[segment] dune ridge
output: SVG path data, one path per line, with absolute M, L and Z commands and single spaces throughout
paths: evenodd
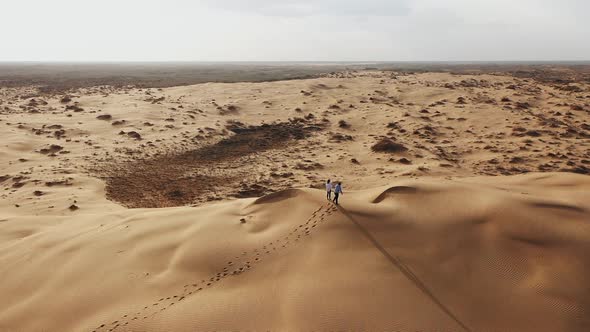
M 507 177 L 490 185 L 487 178 L 466 179 L 470 184 L 429 180 L 399 182 L 388 187 L 345 193 L 340 208 L 326 201 L 322 190 L 292 189 L 262 197 L 193 208 L 137 209 L 56 219 L 51 226 L 43 225 L 48 217 L 10 217 L 1 223 L 4 236 L 0 257 L 3 279 L 0 290 L 4 297 L 0 311 L 0 330 L 152 331 L 231 330 L 319 330 L 357 329 L 408 331 L 557 331 L 582 331 L 589 326 L 586 281 L 590 275 L 587 262 L 590 251 L 590 203 L 586 200 L 590 179 L 579 175 L 549 174 L 541 181 L 534 175 Z M 578 192 L 570 190 L 558 200 L 547 196 L 536 182 L 551 181 L 555 186 L 575 182 Z M 41 311 L 46 314 L 33 320 L 25 318 Z

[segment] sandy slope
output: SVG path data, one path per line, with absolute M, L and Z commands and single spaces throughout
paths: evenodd
M 65 95 L 43 96 L 31 89 L 0 89 L 0 190 L 0 331 L 332 331 L 336 330 L 409 331 L 584 331 L 590 330 L 590 178 L 590 138 L 588 85 L 575 89 L 504 76 L 461 76 L 429 73 L 412 75 L 359 71 L 310 80 L 265 83 L 211 84 L 163 89 L 93 88 L 71 92 L 71 101 L 60 101 Z M 316 190 L 326 178 L 345 180 L 341 208 L 326 202 L 323 190 Z M 374 152 L 370 147 L 386 138 L 406 149 L 389 153 Z
M 11 213 L 67 214 L 74 200 L 83 211 L 108 206 L 103 193 L 128 207 L 168 207 L 245 197 L 256 197 L 278 190 L 299 186 L 319 186 L 326 178 L 343 179 L 347 189 L 366 189 L 388 184 L 391 179 L 434 176 L 451 178 L 478 175 L 509 175 L 527 172 L 571 171 L 590 174 L 590 88 L 587 84 L 553 85 L 506 76 L 471 76 L 436 73 L 405 75 L 377 72 L 359 72 L 310 80 L 257 83 L 208 84 L 160 89 L 138 89 L 90 88 L 70 93 L 70 102 L 59 102 L 63 96 L 38 96 L 32 91 L 0 88 L 0 134 L 3 139 L 0 151 L 0 185 L 4 187 L 0 208 Z M 255 145 L 238 154 L 215 143 L 238 135 L 228 128 L 232 121 L 260 129 L 260 124 L 287 123 L 290 119 L 306 117 L 306 125 L 323 125 L 322 129 L 303 139 L 273 137 L 272 142 L 285 142 L 280 148 L 268 149 Z M 205 158 L 189 160 L 177 157 L 180 153 L 213 146 L 225 152 L 225 159 L 207 164 Z M 370 147 L 384 138 L 391 139 L 407 150 L 391 154 L 373 152 Z M 251 142 L 266 141 L 254 133 Z M 106 178 L 107 188 L 96 177 Z M 47 182 L 59 184 L 48 187 Z
M 130 210 L 64 217 L 12 217 L 2 222 L 1 272 L 2 276 L 0 318 L 3 331 L 107 331 L 111 329 L 135 331 L 294 330 L 488 331 L 586 331 L 590 326 L 589 311 L 590 200 L 590 179 L 580 175 L 546 174 L 512 177 L 494 180 L 473 178 L 456 181 L 400 181 L 378 189 L 345 193 L 340 209 L 326 202 L 322 190 L 292 189 L 257 199 L 242 200 L 205 207 Z

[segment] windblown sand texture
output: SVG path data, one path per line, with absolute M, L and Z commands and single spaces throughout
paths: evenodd
M 380 71 L 350 71 L 314 79 L 256 83 L 212 83 L 167 88 L 95 87 L 45 94 L 32 87 L 0 88 L 0 189 L 0 331 L 554 331 L 590 331 L 590 111 L 590 89 L 587 83 L 553 83 L 504 75 L 411 74 Z M 327 202 L 322 185 L 327 178 L 344 183 L 340 207 Z

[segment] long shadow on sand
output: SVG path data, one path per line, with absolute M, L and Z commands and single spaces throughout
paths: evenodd
M 413 272 L 411 269 L 398 258 L 390 254 L 371 234 L 368 230 L 352 217 L 352 215 L 340 206 L 337 206 L 338 210 L 352 222 L 357 228 L 374 246 L 377 249 L 396 267 L 413 283 L 441 309 L 446 314 L 460 326 L 465 331 L 471 332 L 471 329 L 464 323 L 443 303 L 438 298 Z

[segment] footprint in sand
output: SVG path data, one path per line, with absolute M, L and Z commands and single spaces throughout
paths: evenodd
M 236 276 L 245 272 L 251 269 L 253 264 L 257 264 L 262 262 L 260 257 L 262 252 L 268 255 L 283 248 L 287 248 L 291 241 L 289 240 L 291 236 L 296 236 L 295 242 L 298 242 L 302 236 L 310 236 L 312 229 L 316 228 L 317 224 L 325 221 L 325 217 L 330 215 L 338 209 L 332 206 L 326 209 L 322 206 L 312 213 L 309 219 L 297 226 L 284 237 L 282 238 L 280 247 L 278 249 L 278 241 L 272 241 L 260 248 L 253 249 L 250 253 L 246 252 L 242 252 L 241 256 L 244 261 L 243 265 L 232 271 L 228 270 L 236 263 L 233 261 L 228 261 L 226 265 L 222 270 L 209 278 L 201 281 L 197 283 L 184 285 L 181 294 L 159 299 L 158 301 L 152 304 L 152 308 L 160 306 L 166 300 L 171 302 L 159 308 L 154 308 L 154 311 L 149 316 L 152 317 L 179 302 L 185 300 L 189 296 L 193 295 L 201 291 L 206 287 L 210 287 L 225 278 L 232 275 Z M 114 325 L 110 331 L 115 331 L 118 327 L 128 325 L 130 322 L 116 321 L 109 325 Z M 143 315 L 139 312 L 130 321 L 136 320 Z M 103 323 L 96 331 L 106 327 Z M 195 289 L 194 291 L 189 291 L 189 287 Z M 240 260 L 240 256 L 236 256 L 235 259 Z M 143 311 L 150 309 L 146 306 Z M 128 316 L 124 315 L 122 320 Z M 203 287 L 198 287 L 202 283 Z M 143 316 L 147 320 L 148 316 Z

